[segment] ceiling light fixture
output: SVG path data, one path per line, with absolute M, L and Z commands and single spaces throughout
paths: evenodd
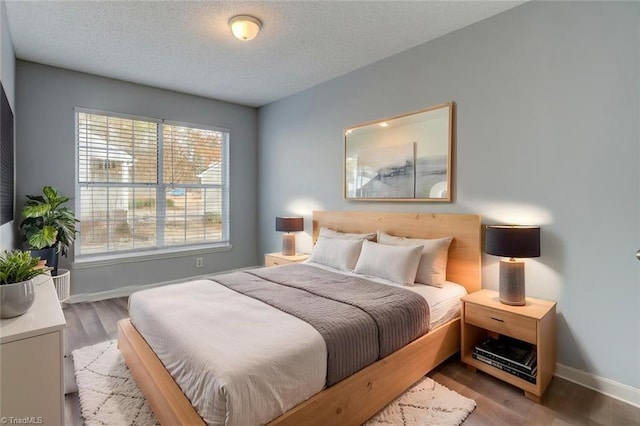
M 260 30 L 262 25 L 261 21 L 256 18 L 252 16 L 246 15 L 238 15 L 231 18 L 229 22 L 233 35 L 238 39 L 244 41 L 249 41 L 255 38 Z

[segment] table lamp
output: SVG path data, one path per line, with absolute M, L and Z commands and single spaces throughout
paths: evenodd
M 499 299 L 502 304 L 521 306 L 525 304 L 525 276 L 524 262 L 515 258 L 540 257 L 540 228 L 536 226 L 517 226 L 491 225 L 486 227 L 485 238 L 485 252 L 492 255 L 511 258 L 500 260 L 499 291 Z
M 290 232 L 296 232 L 303 231 L 304 228 L 303 217 L 276 217 L 276 231 L 284 232 L 282 246 L 282 254 L 290 256 L 296 254 L 295 241 L 295 235 Z

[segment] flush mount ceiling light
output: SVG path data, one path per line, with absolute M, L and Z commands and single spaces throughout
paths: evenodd
M 244 41 L 249 41 L 255 38 L 260 30 L 262 25 L 261 21 L 256 18 L 252 16 L 246 15 L 238 15 L 231 18 L 229 22 L 233 35 L 238 39 Z

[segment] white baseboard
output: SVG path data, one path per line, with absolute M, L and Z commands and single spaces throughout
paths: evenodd
M 555 376 L 562 378 L 593 390 L 637 407 L 640 407 L 640 389 L 602 377 L 593 374 L 585 371 L 557 363 Z
M 126 297 L 137 291 L 173 284 L 200 279 L 220 274 L 228 273 L 240 270 L 253 269 L 250 267 L 242 268 L 194 276 L 169 281 L 140 285 L 133 285 L 105 291 L 92 293 L 85 293 L 75 294 L 70 297 L 69 303 L 94 302 L 113 298 Z

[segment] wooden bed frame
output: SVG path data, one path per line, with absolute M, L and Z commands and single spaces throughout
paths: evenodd
M 443 361 L 460 350 L 460 318 L 440 326 L 381 360 L 313 396 L 272 421 L 269 425 L 325 425 L 329 424 L 358 425 L 363 423 Z M 481 236 L 480 217 L 476 215 L 416 213 L 333 212 L 315 211 L 313 215 L 313 240 L 317 239 L 320 227 L 325 226 L 339 231 L 361 233 L 381 230 L 393 235 L 421 238 L 454 237 L 449 252 L 447 279 L 461 284 L 471 293 L 481 288 L 480 276 Z M 150 347 L 127 318 L 118 323 L 118 346 L 137 383 L 147 399 L 154 413 L 162 425 L 204 425 L 203 421 Z

